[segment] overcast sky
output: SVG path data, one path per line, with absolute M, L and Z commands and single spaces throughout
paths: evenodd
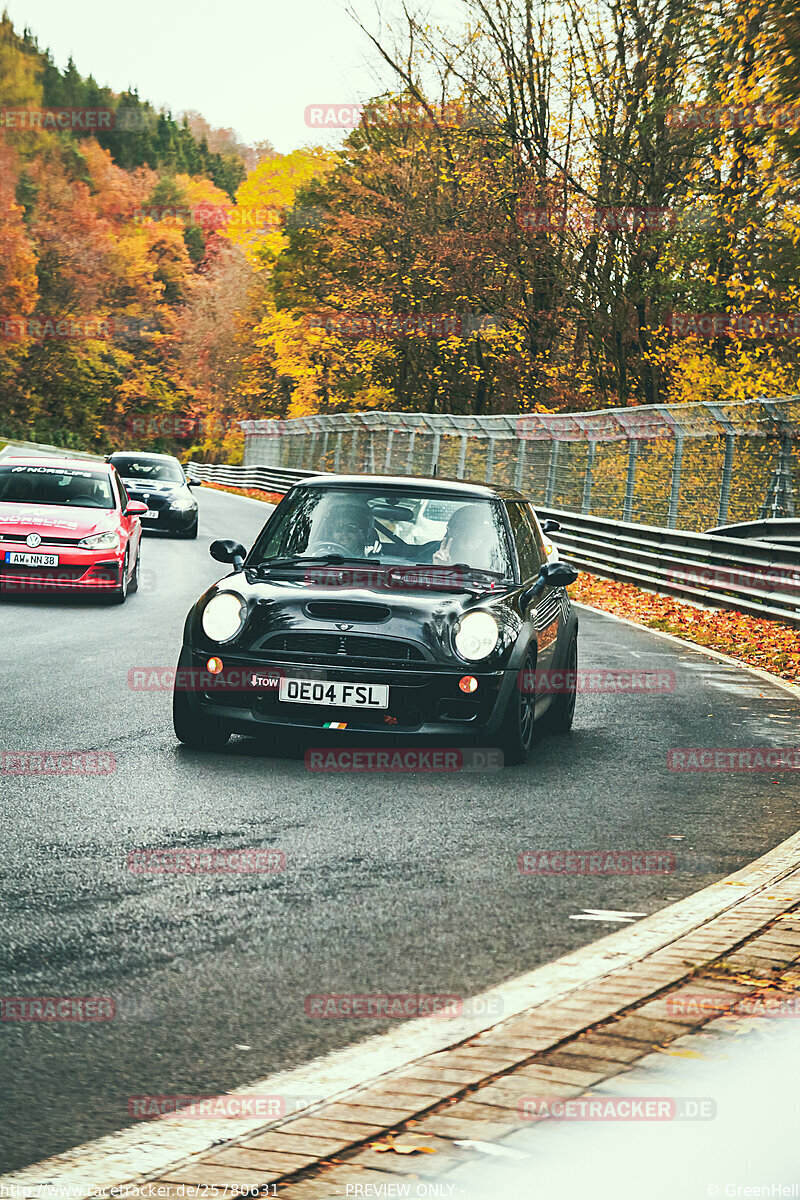
M 354 8 L 373 33 L 398 6 L 393 0 L 267 0 L 139 0 L 125 4 L 85 0 L 3 0 L 19 32 L 28 25 L 61 68 L 72 54 L 79 71 L 118 92 L 135 85 L 141 97 L 178 113 L 189 108 L 200 111 L 213 126 L 234 128 L 244 142 L 271 141 L 282 153 L 308 143 L 329 143 L 341 140 L 342 134 L 319 135 L 305 125 L 305 109 L 312 104 L 343 104 L 365 100 L 392 84 L 391 75 L 346 9 Z M 443 16 L 461 13 L 460 0 L 425 0 L 425 8 Z

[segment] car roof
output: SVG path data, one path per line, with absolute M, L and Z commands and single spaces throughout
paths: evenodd
M 304 478 L 293 486 L 344 487 L 355 490 L 380 488 L 396 488 L 408 491 L 440 492 L 444 495 L 455 499 L 461 496 L 465 498 L 528 500 L 523 494 L 513 488 L 474 481 L 453 479 L 438 476 L 430 477 L 386 475 L 377 474 L 365 475 L 347 475 L 321 474 Z
M 106 462 L 83 459 L 74 459 L 42 455 L 44 456 L 11 456 L 0 458 L 0 466 L 14 465 L 67 467 L 71 469 L 91 470 L 109 473 L 111 468 Z
M 121 450 L 112 453 L 109 457 L 110 460 L 124 456 L 139 459 L 147 459 L 161 461 L 167 461 L 180 463 L 178 459 L 172 455 L 162 453 L 131 450 Z

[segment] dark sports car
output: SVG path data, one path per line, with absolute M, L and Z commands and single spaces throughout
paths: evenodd
M 145 503 L 146 510 L 141 519 L 143 528 L 172 533 L 185 538 L 196 539 L 198 531 L 198 505 L 190 489 L 195 485 L 187 478 L 179 461 L 171 455 L 146 452 L 125 452 L 112 453 L 108 459 L 121 476 L 130 498 Z
M 532 749 L 534 714 L 556 732 L 570 729 L 574 712 L 578 622 L 565 589 L 578 575 L 543 537 L 555 524 L 541 526 L 529 502 L 514 490 L 442 479 L 324 475 L 297 483 L 273 512 L 249 553 L 233 540 L 212 543 L 211 555 L 235 568 L 200 598 L 187 616 L 174 693 L 174 729 L 179 740 L 197 749 L 222 749 L 232 732 L 253 736 L 290 730 L 305 737 L 323 729 L 340 729 L 344 738 L 381 732 L 408 744 L 423 735 L 468 737 L 472 742 L 501 749 L 506 762 L 524 762 Z M 559 671 L 560 688 L 545 685 Z

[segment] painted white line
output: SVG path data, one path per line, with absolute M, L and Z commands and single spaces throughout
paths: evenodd
M 789 692 L 800 699 L 800 687 L 771 673 L 713 649 L 699 645 L 688 639 L 680 638 L 664 631 L 656 630 L 632 620 L 581 602 L 572 601 L 576 607 L 624 624 L 639 631 L 667 640 L 676 646 L 710 657 L 735 668 L 746 671 Z
M 550 963 L 483 993 L 464 1006 L 470 1013 L 494 1013 L 492 1021 L 478 1015 L 435 1021 L 423 1018 L 407 1022 L 388 1034 L 377 1035 L 298 1068 L 282 1072 L 228 1093 L 236 1096 L 271 1095 L 318 1097 L 309 1111 L 424 1056 L 445 1049 L 532 1008 L 568 996 L 574 990 L 642 959 L 776 882 L 797 868 L 800 851 L 800 832 L 738 872 L 650 916 Z M 152 1121 L 101 1138 L 0 1179 L 2 1187 L 13 1185 L 12 1200 L 48 1184 L 47 1200 L 68 1195 L 73 1198 L 163 1173 L 163 1169 L 232 1137 L 241 1137 L 266 1127 L 263 1118 L 246 1121 L 214 1120 Z

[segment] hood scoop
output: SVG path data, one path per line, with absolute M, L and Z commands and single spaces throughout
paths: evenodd
M 357 624 L 372 623 L 380 623 L 389 619 L 393 611 L 385 605 L 347 601 L 327 600 L 308 601 L 304 609 L 307 616 L 315 619 L 346 622 Z

